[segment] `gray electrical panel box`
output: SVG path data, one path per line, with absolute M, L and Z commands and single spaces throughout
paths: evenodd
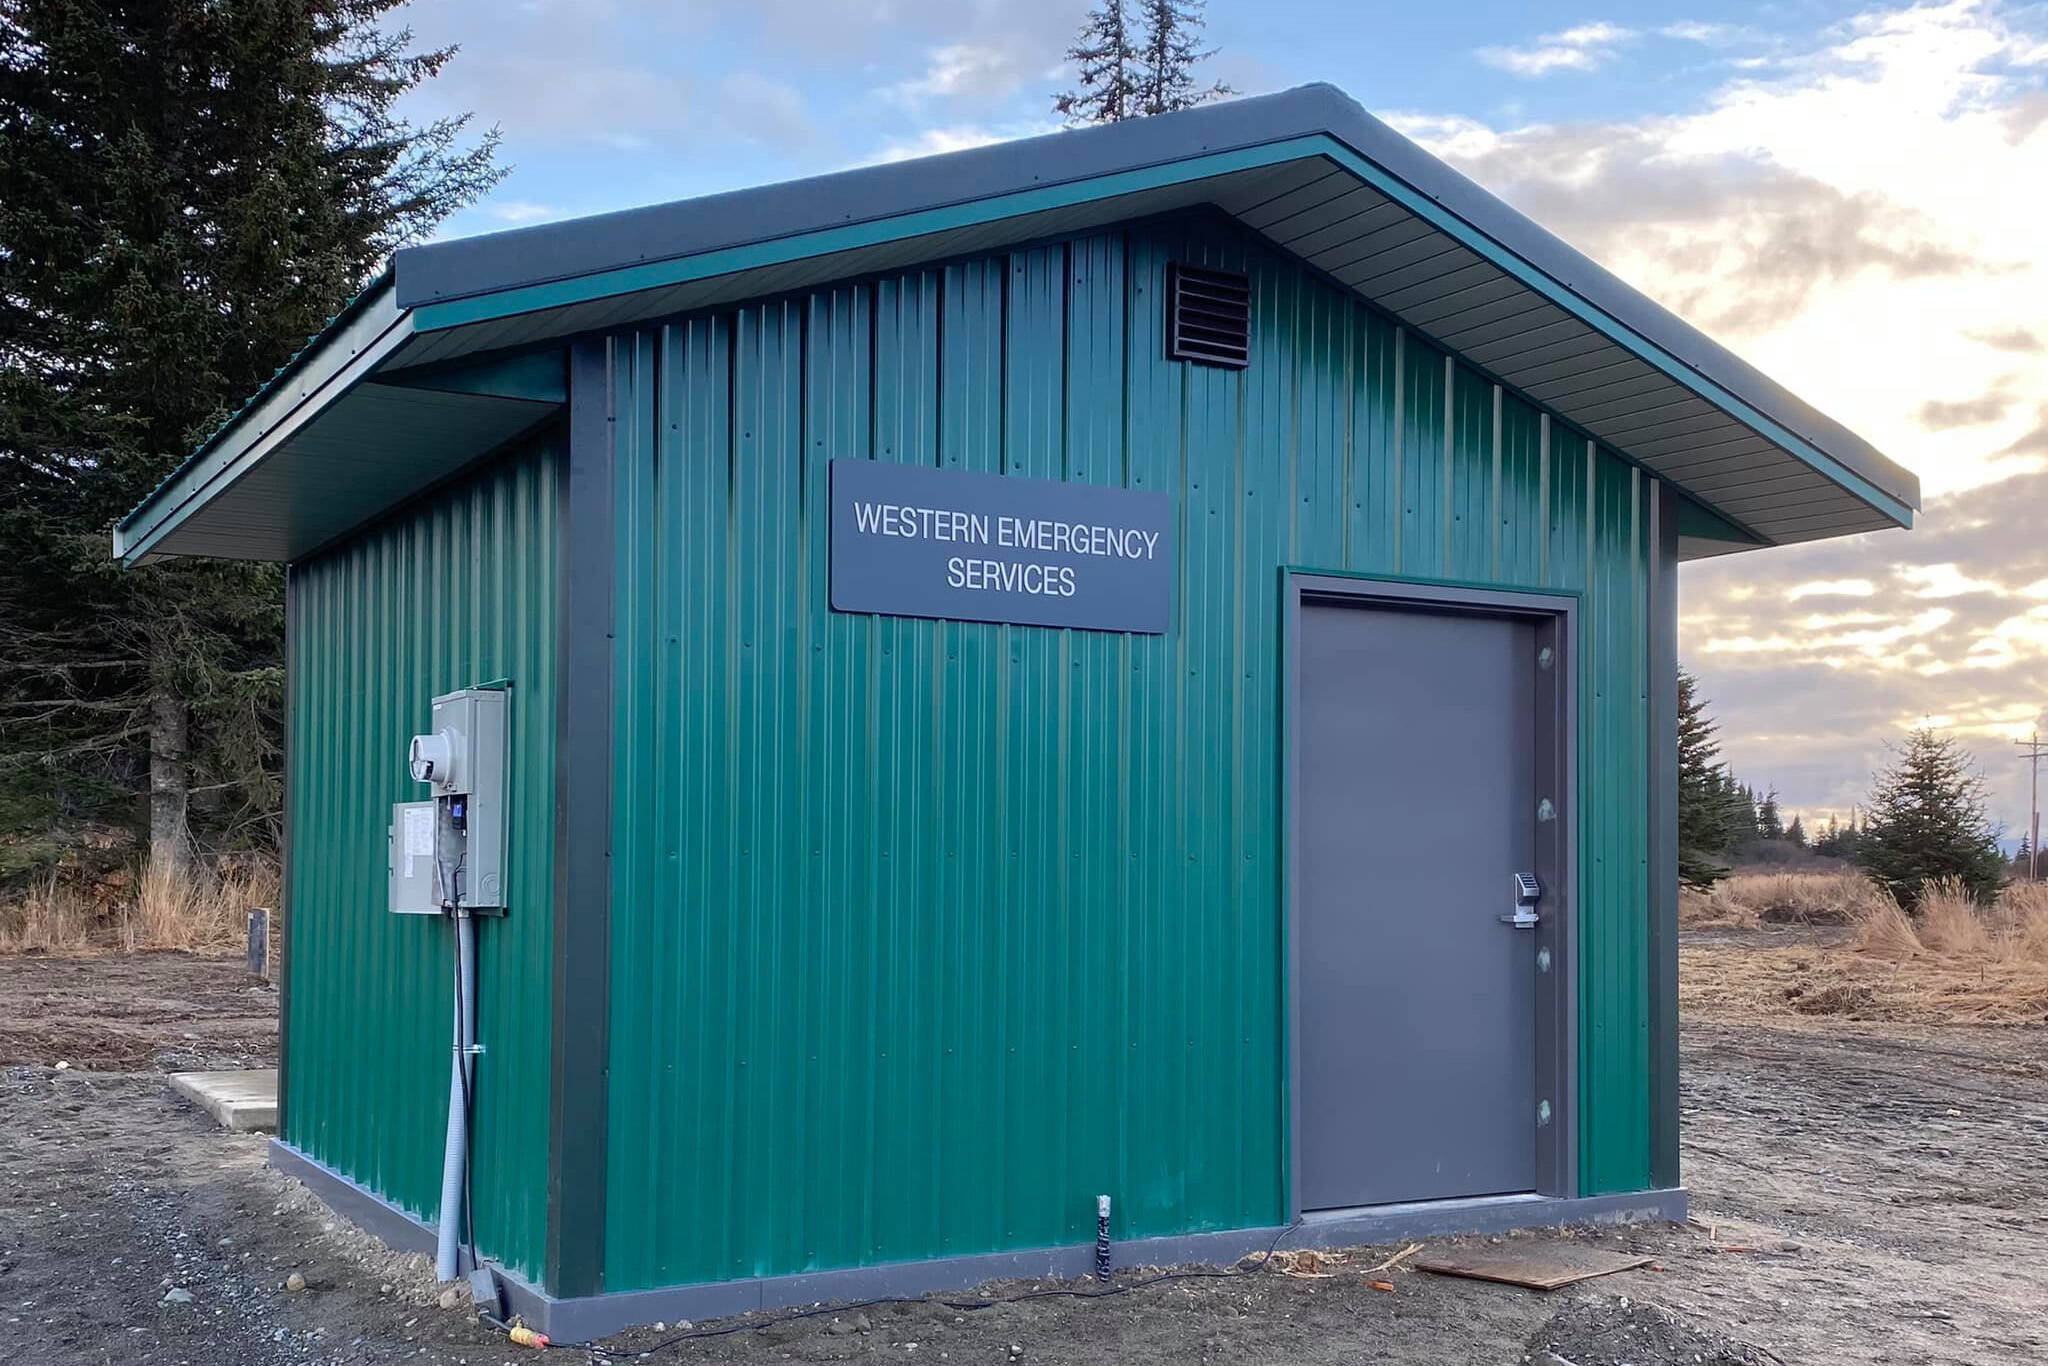
M 409 774 L 427 787 L 431 800 L 395 804 L 392 809 L 389 864 L 390 910 L 399 913 L 438 912 L 453 901 L 475 910 L 504 909 L 507 769 L 506 689 L 463 689 L 433 699 L 431 731 L 413 738 L 408 756 Z
M 442 907 L 434 856 L 438 802 L 428 801 L 393 804 L 389 829 L 387 865 L 390 912 L 414 914 L 438 914 Z

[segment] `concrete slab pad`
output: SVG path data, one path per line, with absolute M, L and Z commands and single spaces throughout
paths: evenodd
M 235 1132 L 268 1131 L 276 1128 L 278 1071 L 272 1068 L 232 1071 L 174 1073 L 168 1078 L 173 1089 L 205 1110 L 223 1127 Z

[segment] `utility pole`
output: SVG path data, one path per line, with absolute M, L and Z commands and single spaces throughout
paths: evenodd
M 2048 750 L 2036 729 L 2029 740 L 2013 742 L 2022 750 L 2021 757 L 2030 763 L 2031 775 L 2029 852 L 2028 863 L 2028 879 L 2037 882 L 2040 853 L 2039 765 L 2044 756 L 2048 756 Z

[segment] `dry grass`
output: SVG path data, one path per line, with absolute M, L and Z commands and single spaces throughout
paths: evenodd
M 1942 880 L 1924 888 L 1914 920 L 1914 929 L 1921 944 L 1932 953 L 1954 959 L 1987 955 L 1992 951 L 1993 943 L 1987 917 L 1958 881 Z
M 1745 928 L 1771 923 L 1840 924 L 1853 922 L 1862 908 L 1884 894 L 1859 872 L 1803 873 L 1739 873 L 1718 881 L 1709 895 L 1689 891 L 1681 894 L 1680 924 L 1688 928 Z
M 89 951 L 107 935 L 100 904 L 83 890 L 53 873 L 36 881 L 16 903 L 0 907 L 0 953 L 76 953 Z
M 76 953 L 176 950 L 211 956 L 240 954 L 246 943 L 246 912 L 253 908 L 278 906 L 279 876 L 275 863 L 262 859 L 196 860 L 181 870 L 153 864 L 139 873 L 89 887 L 54 873 L 12 901 L 0 902 L 0 953 Z
M 2016 883 L 2007 887 L 1991 915 L 1993 952 L 2006 961 L 2031 961 L 2048 963 L 2048 883 Z
M 1883 958 L 1906 959 L 1920 955 L 1924 949 L 1910 918 L 1892 897 L 1884 896 L 1873 899 L 1857 919 L 1854 947 L 1861 952 Z
M 1710 1017 L 1827 1016 L 1880 1021 L 2001 1023 L 2048 1022 L 2048 885 L 2014 884 L 1989 907 L 1974 903 L 1957 884 L 1936 884 L 1923 894 L 1916 915 L 1907 915 L 1889 895 L 1856 874 L 1789 874 L 1728 878 L 1704 912 L 1716 919 L 1688 921 L 1690 928 L 1755 928 L 1767 922 L 1810 928 L 1781 935 L 1719 937 L 1682 946 L 1681 992 L 1684 1009 Z

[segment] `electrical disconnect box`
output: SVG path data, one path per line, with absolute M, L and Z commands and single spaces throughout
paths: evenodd
M 398 913 L 437 913 L 456 903 L 474 910 L 501 910 L 504 906 L 506 810 L 506 690 L 472 688 L 434 698 L 430 732 L 413 737 L 407 761 L 412 778 L 428 787 L 430 799 L 393 805 L 389 831 L 389 909 Z

